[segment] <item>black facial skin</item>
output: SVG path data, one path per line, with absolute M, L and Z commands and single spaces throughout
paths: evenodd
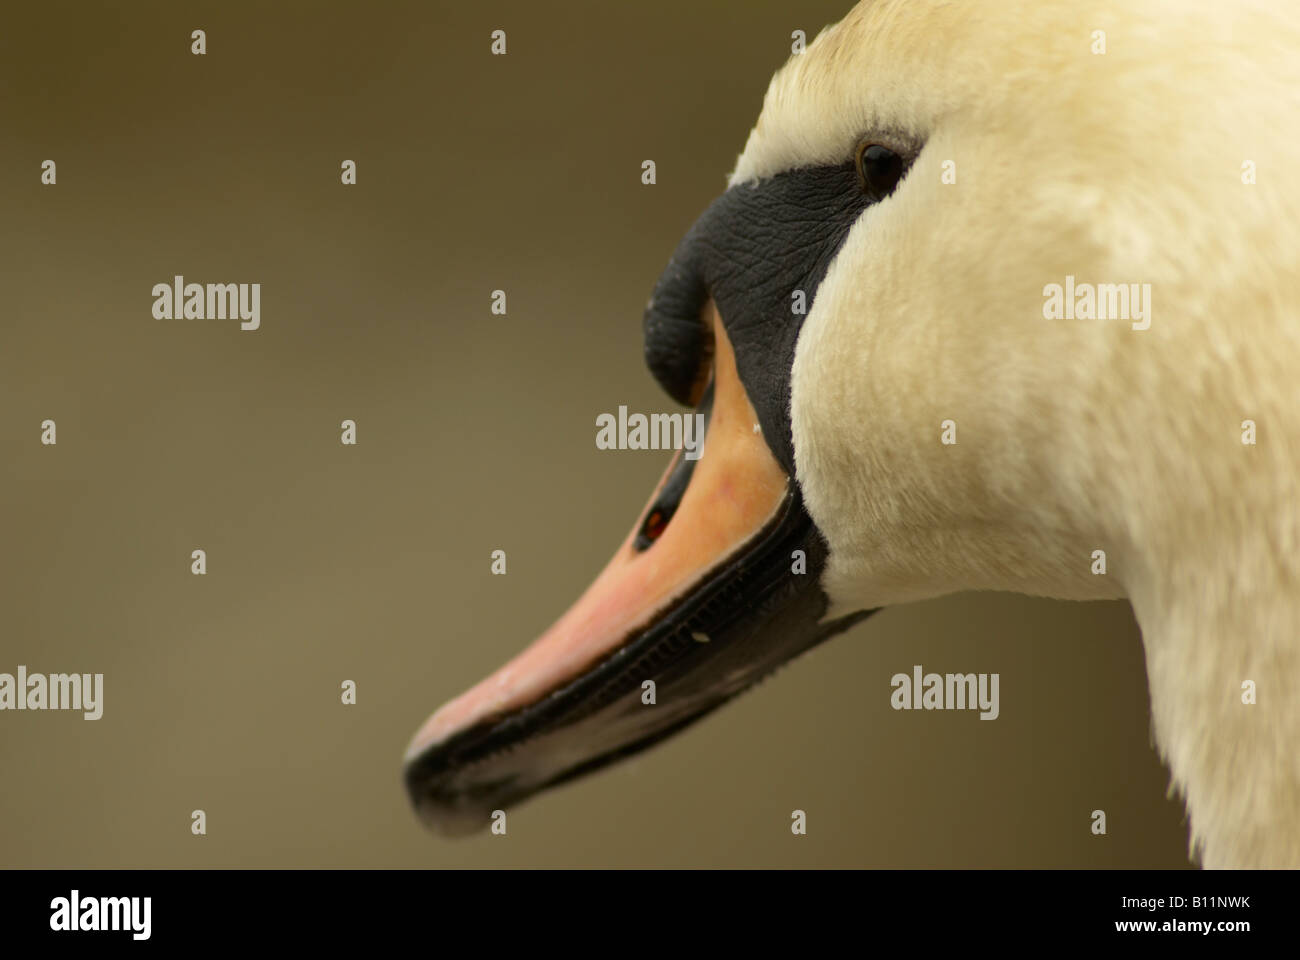
M 789 477 L 796 476 L 790 420 L 790 382 L 795 346 L 805 316 L 793 312 L 795 290 L 803 290 L 806 310 L 811 309 L 816 291 L 851 227 L 874 200 L 865 194 L 854 162 L 836 166 L 798 169 L 728 190 L 712 203 L 681 241 L 658 283 L 643 319 L 647 365 L 660 384 L 679 402 L 690 403 L 690 390 L 708 356 L 708 330 L 700 322 L 700 313 L 710 294 L 716 304 L 735 353 L 738 373 L 758 416 L 766 442 Z
M 491 812 L 652 745 L 699 719 L 796 655 L 857 623 L 873 610 L 822 623 L 829 603 L 819 584 L 828 548 L 804 507 L 796 477 L 790 421 L 790 373 L 803 315 L 792 312 L 792 292 L 802 289 L 807 309 L 852 224 L 879 195 L 866 191 L 854 162 L 839 166 L 801 169 L 728 190 L 707 209 L 681 242 L 658 283 L 644 319 L 647 364 L 656 378 L 679 402 L 692 403 L 708 371 L 712 343 L 700 314 L 710 295 L 716 303 L 735 354 L 740 379 L 757 414 L 768 446 L 791 480 L 776 517 L 735 555 L 725 558 L 674 606 L 632 633 L 605 659 L 540 701 L 459 732 L 412 760 L 405 772 L 407 789 L 423 820 L 442 833 L 461 834 L 486 828 Z M 666 525 L 690 480 L 693 465 L 681 458 L 634 539 L 636 551 L 653 550 L 660 524 L 650 522 L 659 507 Z M 642 702 L 643 682 L 656 681 L 656 704 Z M 711 387 L 701 400 L 701 413 L 710 410 Z

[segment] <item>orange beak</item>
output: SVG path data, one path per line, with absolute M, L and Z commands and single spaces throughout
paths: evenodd
M 757 426 L 758 419 L 738 377 L 733 353 L 720 319 L 709 305 L 715 347 L 712 383 L 701 405 L 710 419 L 698 462 L 676 454 L 634 528 L 590 587 L 556 623 L 510 662 L 435 712 L 413 738 L 407 754 L 406 780 L 414 804 L 429 824 L 446 833 L 464 833 L 488 826 L 491 811 L 656 742 L 729 699 L 786 659 L 843 627 L 820 625 L 824 604 L 818 585 L 800 573 L 798 551 L 823 549 L 793 482 L 776 462 Z M 801 614 L 802 628 L 773 635 L 773 627 L 787 626 L 788 613 Z

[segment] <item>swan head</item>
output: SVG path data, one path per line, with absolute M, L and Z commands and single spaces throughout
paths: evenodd
M 678 455 L 611 563 L 570 611 L 517 659 L 431 716 L 407 751 L 406 782 L 416 807 L 433 827 L 452 834 L 487 827 L 491 812 L 657 742 L 705 714 L 789 659 L 881 607 L 964 589 L 996 589 L 1075 599 L 1129 596 L 1151 585 L 1157 557 L 1142 550 L 1179 525 L 1175 507 L 1136 502 L 1170 469 L 1132 409 L 1203 390 L 1212 353 L 1175 354 L 1176 345 L 1216 316 L 1268 298 L 1269 259 L 1297 248 L 1293 241 L 1265 251 L 1250 238 L 1276 224 L 1279 196 L 1242 190 L 1245 152 L 1291 158 L 1291 84 L 1262 99 L 1244 58 L 1228 47 L 1266 37 L 1276 24 L 1238 21 L 1224 5 L 1080 10 L 1075 4 L 867 0 L 778 71 L 725 190 L 688 231 L 656 285 L 644 317 L 647 365 L 669 395 L 708 417 L 707 437 L 698 462 Z M 1050 316 L 1051 288 L 1074 282 L 1125 286 L 1128 315 L 1084 320 Z M 1086 559 L 1103 546 L 1117 575 L 1098 578 Z

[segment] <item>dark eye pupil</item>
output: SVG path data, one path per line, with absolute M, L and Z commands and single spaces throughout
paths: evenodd
M 871 144 L 859 152 L 859 172 L 864 193 L 876 200 L 882 199 L 894 189 L 902 175 L 903 160 L 897 153 L 879 144 Z

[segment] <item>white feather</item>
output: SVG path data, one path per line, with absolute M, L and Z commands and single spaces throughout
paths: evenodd
M 925 147 L 896 193 L 861 216 L 819 290 L 798 343 L 793 373 L 792 419 L 798 472 L 808 507 L 831 546 L 825 583 L 838 611 L 899 603 L 963 589 L 996 589 L 1067 598 L 1129 597 L 1143 630 L 1157 742 L 1190 811 L 1193 848 L 1208 866 L 1300 866 L 1300 224 L 1300 6 L 1293 1 L 1149 0 L 1142 2 L 877 0 L 862 3 L 777 74 L 732 179 L 733 188 L 792 167 L 845 161 L 864 132 L 907 134 Z M 1151 327 L 1140 331 L 1123 321 L 1044 319 L 1044 287 L 1069 275 L 1096 283 L 1151 283 Z M 943 420 L 956 421 L 957 444 L 939 443 Z M 1242 421 L 1257 423 L 1257 444 L 1242 444 Z M 1094 550 L 1106 551 L 1107 574 L 1092 573 Z M 1257 685 L 1257 704 L 1242 703 L 1244 681 Z M 1105 31 L 1106 53 L 1094 53 L 1097 30 Z M 1247 162 L 1254 164 L 1257 183 L 1242 183 Z M 941 182 L 947 160 L 957 183 Z

